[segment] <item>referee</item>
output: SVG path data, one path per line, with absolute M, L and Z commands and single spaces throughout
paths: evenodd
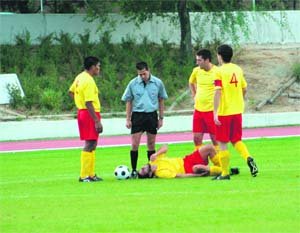
M 130 154 L 132 170 L 131 178 L 137 178 L 137 172 L 136 170 L 138 158 L 138 150 L 142 134 L 146 131 L 147 135 L 147 149 L 148 147 L 147 155 L 149 160 L 151 155 L 155 152 L 155 145 L 157 130 L 162 127 L 164 115 L 164 100 L 168 98 L 163 82 L 158 78 L 151 74 L 146 62 L 141 61 L 136 64 L 136 67 L 138 76 L 130 81 L 122 97 L 122 101 L 126 101 L 126 127 L 131 130 L 131 149 Z

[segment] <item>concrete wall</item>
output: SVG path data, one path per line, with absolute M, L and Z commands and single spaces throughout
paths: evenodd
M 37 139 L 51 138 L 78 137 L 78 131 L 77 122 L 74 118 L 73 120 L 34 120 L 14 121 L 0 122 L 0 141 Z M 266 127 L 290 125 L 300 125 L 300 112 L 286 112 L 284 113 L 268 113 L 246 114 L 243 115 L 243 128 L 262 127 Z M 190 132 L 192 125 L 192 115 L 183 115 L 179 116 L 166 116 L 164 120 L 164 126 L 159 131 L 160 133 L 181 132 Z M 116 135 L 129 135 L 130 131 L 125 126 L 125 118 L 104 118 L 102 122 L 104 129 L 103 136 Z
M 102 34 L 96 30 L 98 26 L 96 22 L 90 23 L 84 20 L 86 16 L 82 14 L 0 14 L 0 44 L 15 44 L 15 36 L 23 33 L 27 30 L 30 32 L 33 43 L 38 43 L 37 37 L 44 36 L 53 33 L 59 34 L 60 32 L 71 33 L 76 41 L 78 37 L 78 34 L 82 34 L 88 30 L 91 32 L 91 41 L 98 41 Z M 241 43 L 245 44 L 250 43 L 256 43 L 260 44 L 271 43 L 300 43 L 300 32 L 299 28 L 300 16 L 300 11 L 285 11 L 283 15 L 280 11 L 269 12 L 271 17 L 263 17 L 259 12 L 247 12 L 249 25 L 249 32 L 250 38 L 246 39 L 240 32 Z M 173 43 L 179 44 L 180 40 L 180 29 L 179 25 L 175 26 L 170 24 L 167 20 L 157 17 L 153 20 L 142 24 L 140 28 L 136 28 L 133 22 L 126 23 L 120 15 L 111 15 L 118 21 L 116 29 L 112 33 L 112 40 L 115 44 L 121 42 L 124 37 L 129 36 L 134 37 L 140 42 L 145 36 L 151 41 L 158 43 L 163 39 Z M 203 38 L 204 41 L 210 41 L 215 37 L 220 38 L 220 30 L 217 25 L 212 24 L 209 13 L 191 13 L 192 33 L 192 37 L 194 41 L 198 38 Z M 288 24 L 287 30 L 283 30 L 270 18 L 274 18 L 281 23 L 284 16 Z M 223 35 L 223 42 L 230 43 L 230 39 L 226 39 L 229 35 Z

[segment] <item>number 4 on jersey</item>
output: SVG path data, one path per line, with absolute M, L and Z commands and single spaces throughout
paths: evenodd
M 237 83 L 238 83 L 235 73 L 233 73 L 230 83 L 231 84 L 235 84 L 235 87 L 237 87 Z

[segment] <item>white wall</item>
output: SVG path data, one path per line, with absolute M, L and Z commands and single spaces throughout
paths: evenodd
M 23 98 L 24 96 L 24 92 L 22 88 L 17 75 L 15 74 L 0 74 L 0 104 L 9 104 L 10 102 L 10 98 L 9 91 L 8 87 L 20 89 L 20 94 Z
M 97 31 L 97 22 L 90 23 L 84 20 L 86 15 L 80 14 L 0 14 L 0 44 L 8 43 L 9 44 L 14 44 L 15 36 L 22 33 L 26 30 L 30 32 L 33 43 L 37 43 L 37 37 L 47 35 L 53 32 L 57 34 L 61 32 L 69 33 L 73 35 L 75 41 L 78 37 L 78 34 L 82 34 L 88 29 L 91 33 L 91 41 L 98 41 L 102 34 Z M 281 30 L 275 22 L 268 17 L 262 17 L 260 13 L 256 12 L 248 12 L 249 30 L 250 39 L 246 39 L 241 34 L 241 43 L 256 43 L 260 44 L 271 43 L 300 43 L 300 32 L 299 28 L 300 16 L 300 11 L 285 11 L 284 13 L 288 23 L 289 32 L 286 30 Z M 123 21 L 121 16 L 117 15 L 111 15 L 119 22 L 116 28 L 112 33 L 112 41 L 115 43 L 121 42 L 122 38 L 129 36 L 135 37 L 140 42 L 145 35 L 152 42 L 160 43 L 162 39 L 166 39 L 170 42 L 179 44 L 180 40 L 180 30 L 179 26 L 170 25 L 167 20 L 157 17 L 151 21 L 143 23 L 140 28 L 136 28 L 133 23 L 127 23 Z M 205 41 L 209 41 L 213 38 L 218 35 L 219 27 L 211 24 L 208 18 L 209 13 L 191 13 L 192 33 L 192 38 L 195 40 L 200 35 Z M 283 17 L 279 11 L 269 12 L 269 14 L 280 22 Z M 222 42 L 230 43 L 230 41 L 226 40 Z

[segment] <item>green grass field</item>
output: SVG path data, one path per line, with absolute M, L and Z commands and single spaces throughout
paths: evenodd
M 300 226 L 300 152 L 299 137 L 284 138 L 251 140 L 246 141 L 247 146 L 256 159 L 260 172 L 257 178 L 251 177 L 247 166 L 240 156 L 232 148 L 231 166 L 239 166 L 242 174 L 232 177 L 231 181 L 212 181 L 210 177 L 200 178 L 173 179 L 131 180 L 117 181 L 113 175 L 113 171 L 116 166 L 121 164 L 130 165 L 128 147 L 97 148 L 97 170 L 99 175 L 104 178 L 104 182 L 90 183 L 78 183 L 78 179 L 80 150 L 66 150 L 8 153 L 0 154 L 0 233 L 11 232 L 15 233 L 36 232 L 42 233 L 51 232 L 88 232 L 178 232 L 182 233 L 199 232 L 300 232 Z M 168 155 L 174 157 L 180 157 L 192 151 L 193 144 L 170 144 Z M 140 149 L 139 166 L 143 165 L 146 161 L 145 146 Z

